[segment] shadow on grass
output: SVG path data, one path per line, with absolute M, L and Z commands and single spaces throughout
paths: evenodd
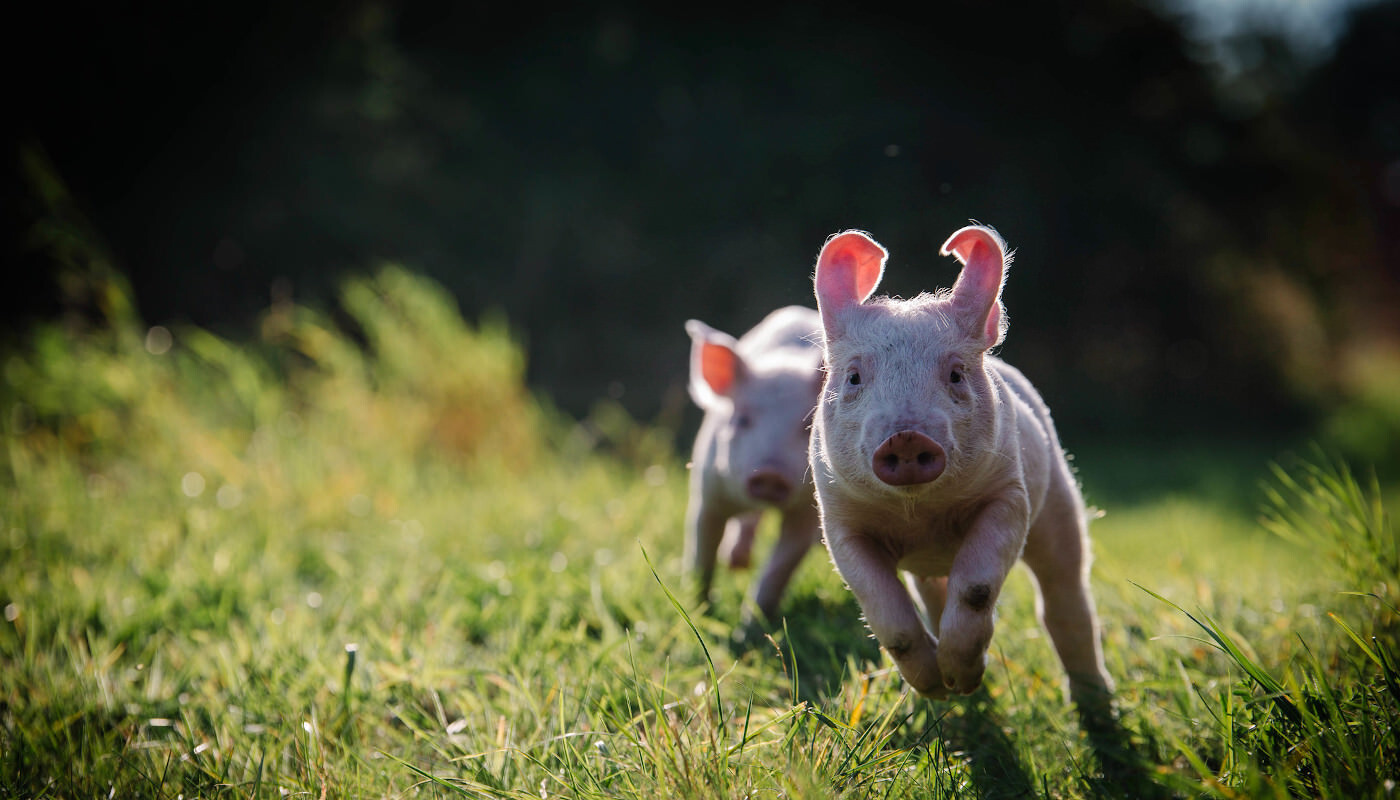
M 1004 718 L 984 686 L 970 696 L 951 701 L 960 706 L 957 712 L 938 715 L 931 724 L 937 725 L 946 752 L 966 757 L 975 797 L 991 800 L 1038 797 L 1036 777 L 1020 760 L 1012 726 Z M 1114 711 L 1106 706 L 1094 709 L 1077 709 L 1080 728 L 1085 733 L 1098 765 L 1096 772 L 1091 764 L 1080 764 L 1079 768 L 1090 796 L 1106 798 L 1143 798 L 1147 800 L 1164 800 L 1177 796 L 1154 779 L 1156 771 L 1150 756 L 1156 749 L 1123 727 Z M 927 737 L 926 730 L 910 730 L 909 737 Z
M 797 700 L 820 706 L 820 697 L 834 693 L 848 676 L 848 663 L 881 662 L 879 647 L 864 625 L 861 609 L 852 594 L 845 592 L 833 598 L 810 593 L 787 597 L 785 601 L 782 620 L 772 624 L 753 619 L 737 627 L 730 643 L 731 652 L 737 657 L 747 652 L 760 652 L 776 660 L 781 659 L 781 669 L 797 682 Z
M 1118 710 L 1106 707 L 1098 709 L 1078 709 L 1079 723 L 1099 763 L 1100 772 L 1088 778 L 1089 786 L 1096 796 L 1107 798 L 1132 797 L 1154 800 L 1178 797 L 1177 793 L 1159 783 L 1154 754 L 1160 752 L 1150 732 L 1128 730 L 1123 726 Z
M 952 702 L 962 704 L 962 713 L 940 714 L 940 733 L 946 753 L 963 754 L 968 764 L 970 778 L 976 790 L 975 796 L 989 800 L 1000 800 L 1004 798 L 1028 798 L 1037 796 L 1035 778 L 1019 759 L 1014 741 L 1006 732 L 1007 727 L 997 712 L 994 701 L 983 686 L 972 695 Z
M 775 660 L 779 657 L 768 637 L 779 643 L 784 670 L 790 675 L 796 670 L 798 699 L 820 707 L 849 677 L 849 663 L 881 663 L 880 650 L 863 625 L 859 606 L 850 594 L 837 599 L 806 595 L 791 598 L 784 610 L 785 624 L 779 630 L 754 622 L 738 628 L 730 648 L 738 655 L 748 651 L 765 651 Z M 909 715 L 902 729 L 891 736 L 887 746 L 903 749 L 928 746 L 932 737 L 940 738 L 945 752 L 966 759 L 976 798 L 1026 798 L 1040 796 L 1037 780 L 1018 755 L 1013 724 L 1009 724 L 984 686 L 970 696 L 945 702 L 921 701 L 925 707 Z M 1107 798 L 1129 797 L 1162 800 L 1180 796 L 1159 783 L 1154 754 L 1159 751 L 1149 734 L 1124 727 L 1118 710 L 1106 703 L 1094 708 L 1076 707 L 1078 721 L 1097 762 L 1078 765 L 1089 796 Z

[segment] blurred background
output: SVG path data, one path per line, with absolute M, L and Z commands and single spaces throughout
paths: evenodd
M 5 347 L 21 347 L 36 322 L 81 325 L 93 312 L 92 281 L 51 224 L 56 214 L 81 221 L 129 281 L 146 324 L 201 326 L 242 341 L 254 340 L 270 306 L 288 300 L 330 309 L 342 280 L 395 262 L 445 285 L 468 318 L 502 320 L 527 349 L 529 384 L 563 413 L 582 420 L 605 406 L 672 431 L 683 450 L 699 418 L 685 395 L 688 317 L 740 335 L 776 305 L 813 303 L 809 276 L 824 238 L 847 227 L 867 230 L 893 253 L 883 290 L 905 297 L 952 283 L 957 267 L 935 253 L 946 236 L 972 218 L 998 228 L 1018 254 L 1004 295 L 1012 326 L 1002 353 L 1042 387 L 1070 449 L 1094 442 L 1316 436 L 1362 463 L 1393 470 L 1400 458 L 1400 3 L 1356 0 L 1050 0 L 1036 3 L 951 2 L 914 14 L 813 3 L 696 9 L 631 3 L 575 4 L 565 9 L 434 2 L 239 3 L 222 6 L 48 8 L 22 33 L 30 56 L 17 68 L 4 200 L 9 289 L 2 300 Z

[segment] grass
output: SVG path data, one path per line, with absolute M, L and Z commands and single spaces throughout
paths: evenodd
M 730 636 L 749 574 L 723 574 L 712 614 L 692 607 L 679 560 L 686 474 L 667 434 L 635 424 L 610 405 L 578 425 L 562 419 L 524 390 L 522 355 L 502 326 L 468 326 L 439 288 L 392 267 L 347 284 L 341 300 L 353 337 L 319 313 L 291 305 L 272 309 L 258 341 L 233 343 L 197 329 L 147 329 L 136 320 L 117 277 L 100 283 L 105 319 L 82 332 L 47 327 L 3 363 L 0 495 L 0 795 L 20 797 L 1056 797 L 1391 797 L 1400 765 L 1395 634 L 1396 572 L 1369 568 L 1365 548 L 1394 557 L 1394 534 L 1374 487 L 1325 462 L 1275 474 L 1257 461 L 1273 509 L 1261 519 L 1207 493 L 1135 494 L 1121 505 L 1084 456 L 1079 463 L 1092 500 L 1109 511 L 1095 523 L 1095 585 L 1120 717 L 1108 728 L 1084 730 L 1062 698 L 1059 667 L 1035 618 L 1029 579 L 1018 570 L 1004 594 L 985 688 L 966 700 L 937 704 L 914 698 L 860 624 L 859 610 L 821 553 L 806 562 L 788 593 L 786 627 L 746 647 Z

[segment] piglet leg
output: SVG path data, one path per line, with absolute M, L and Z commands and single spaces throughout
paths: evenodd
M 986 654 L 994 628 L 994 608 L 1007 575 L 1019 556 L 1029 513 L 1028 503 L 1022 493 L 990 502 L 975 519 L 955 558 L 948 578 L 946 599 L 941 618 L 938 661 L 948 689 L 961 694 L 969 694 L 980 685 L 985 668 Z
M 814 505 L 788 509 L 783 516 L 779 537 L 756 589 L 754 600 L 757 607 L 767 621 L 776 623 L 781 599 L 785 589 L 796 569 L 819 536 L 819 526 L 818 513 Z
M 761 510 L 738 515 L 731 519 L 725 529 L 720 556 L 731 569 L 737 570 L 746 569 L 751 566 L 753 545 L 757 528 L 762 516 Z
M 887 550 L 864 535 L 836 530 L 829 522 L 825 530 L 833 560 L 864 612 L 868 626 L 895 662 L 905 680 L 923 696 L 940 700 L 947 696 L 944 678 L 939 666 L 938 643 L 924 626 L 912 597 L 898 575 L 893 557 Z
M 723 538 L 728 516 L 717 513 L 701 502 L 693 504 L 688 511 L 687 526 L 686 557 L 689 569 L 696 578 L 695 592 L 698 602 L 703 605 L 708 604 L 715 570 L 718 549 Z

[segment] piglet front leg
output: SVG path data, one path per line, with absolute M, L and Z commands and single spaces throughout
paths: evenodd
M 905 680 L 921 695 L 933 699 L 947 698 L 947 687 L 940 667 L 938 641 L 925 627 L 911 596 L 899 577 L 893 556 L 882 546 L 867 536 L 842 529 L 828 522 L 825 532 L 835 565 L 864 611 L 867 624 L 881 645 L 892 657 Z
M 812 546 L 818 542 L 820 537 L 818 512 L 814 506 L 800 503 L 784 512 L 778 539 L 754 595 L 754 602 L 765 621 L 771 624 L 779 623 L 780 601 L 790 580 Z
M 702 491 L 692 490 L 692 501 L 687 511 L 685 556 L 689 570 L 695 577 L 694 591 L 697 602 L 708 607 L 716 565 L 718 551 L 725 532 L 728 516 L 705 502 Z
M 954 559 L 947 582 L 946 594 L 939 629 L 941 635 L 938 661 L 948 689 L 960 694 L 970 694 L 980 685 L 985 668 L 987 650 L 993 634 L 995 606 L 1006 577 L 1020 555 L 1028 526 L 1029 506 L 1022 492 L 990 502 L 974 520 Z

